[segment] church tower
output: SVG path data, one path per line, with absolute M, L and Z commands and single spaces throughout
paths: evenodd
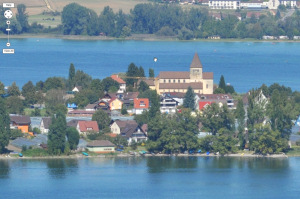
M 200 61 L 199 57 L 197 53 L 195 53 L 194 57 L 190 66 L 190 82 L 202 82 L 203 78 L 203 67 L 201 62 Z

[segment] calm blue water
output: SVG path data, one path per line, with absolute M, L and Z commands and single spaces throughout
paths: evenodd
M 294 199 L 299 198 L 300 192 L 300 157 L 295 157 L 286 159 L 258 158 L 239 158 L 189 157 L 161 157 L 138 158 L 132 157 L 128 158 L 106 158 L 80 159 L 24 160 L 0 160 L 0 187 L 1 193 L 0 198 L 29 198 L 33 199 L 48 198 L 60 198 L 67 199 L 82 198 L 86 199 L 107 198 L 205 198 L 215 199 L 226 198 L 234 199 L 249 198 L 268 199 L 266 198 L 279 199 L 285 198 Z
M 156 75 L 161 71 L 183 71 L 188 70 L 194 54 L 197 51 L 204 67 L 204 71 L 210 72 L 214 72 L 214 79 L 217 84 L 222 73 L 225 77 L 226 82 L 231 83 L 235 87 L 238 92 L 245 92 L 252 88 L 258 87 L 264 83 L 269 85 L 275 82 L 289 86 L 294 90 L 300 90 L 300 80 L 299 76 L 300 58 L 300 43 L 282 43 L 260 42 L 184 42 L 158 41 L 154 42 L 144 41 L 80 41 L 56 39 L 33 39 L 17 39 L 11 40 L 12 47 L 16 52 L 14 55 L 0 54 L 0 80 L 9 86 L 15 80 L 20 87 L 29 80 L 36 82 L 51 76 L 58 76 L 67 77 L 69 66 L 72 61 L 75 65 L 76 69 L 81 69 L 95 78 L 102 78 L 109 76 L 113 73 L 126 72 L 128 65 L 132 62 L 139 66 L 143 66 L 147 72 L 149 67 L 154 67 Z M 0 44 L 1 48 L 5 48 L 6 39 L 1 39 Z M 158 62 L 153 62 L 154 57 L 158 57 Z

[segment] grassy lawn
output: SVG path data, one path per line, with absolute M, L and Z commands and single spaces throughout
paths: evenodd
M 46 29 L 49 25 L 51 27 L 55 27 L 61 24 L 61 16 L 57 16 L 47 15 L 39 14 L 37 15 L 33 15 L 29 16 L 29 23 L 31 24 L 35 22 L 38 22 L 36 23 L 43 25 Z
M 31 116 L 31 113 L 35 110 L 30 108 L 25 108 L 24 111 L 25 115 Z M 40 112 L 41 112 L 41 116 L 46 116 L 46 109 L 41 109 Z

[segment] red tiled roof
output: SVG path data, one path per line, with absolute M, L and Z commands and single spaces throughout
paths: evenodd
M 12 116 L 10 116 L 10 121 L 16 124 L 17 125 L 29 125 L 31 124 L 31 120 L 29 116 L 25 116 L 21 115 L 20 116 L 16 115 Z
M 189 79 L 190 77 L 190 72 L 188 71 L 163 71 L 159 73 L 158 78 L 161 79 Z
M 193 88 L 194 89 L 202 89 L 203 87 L 203 86 L 202 82 L 194 82 L 190 83 L 160 83 L 159 88 L 160 89 L 187 89 L 189 86 Z
M 90 131 L 99 132 L 99 130 L 98 125 L 96 121 L 78 121 L 79 128 L 81 132 L 88 132 Z
M 199 102 L 199 110 L 201 110 L 207 106 L 208 105 L 212 104 L 214 102 L 208 101 L 201 101 L 203 102 Z
M 111 78 L 116 81 L 120 84 L 125 84 L 125 81 L 122 79 L 117 76 L 119 75 L 111 75 Z
M 134 101 L 134 108 L 137 109 L 142 108 L 140 109 L 145 109 L 149 108 L 149 99 L 147 98 L 135 98 Z
M 194 57 L 190 66 L 190 68 L 203 68 L 202 64 L 197 53 L 195 53 Z
M 203 72 L 203 79 L 213 79 L 213 72 Z

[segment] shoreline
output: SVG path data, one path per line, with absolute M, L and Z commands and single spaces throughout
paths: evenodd
M 21 159 L 36 160 L 57 159 L 75 159 L 96 158 L 118 158 L 139 157 L 226 157 L 251 158 L 283 158 L 296 157 L 300 157 L 300 155 L 294 155 L 290 156 L 285 154 L 276 154 L 268 155 L 248 154 L 226 154 L 222 156 L 223 155 L 208 154 L 210 155 L 202 154 L 176 154 L 178 155 L 171 154 L 173 155 L 165 154 L 154 154 L 156 155 L 148 154 L 143 155 L 137 154 L 138 155 L 123 154 L 119 153 L 121 154 L 113 155 L 104 155 L 102 154 L 89 156 L 85 156 L 81 154 L 76 154 L 68 156 L 64 155 L 65 156 L 51 156 L 31 157 L 25 157 L 27 156 L 22 157 L 7 155 L 0 155 L 0 160 L 10 160 Z
M 265 42 L 278 43 L 282 42 L 291 43 L 299 43 L 300 41 L 300 40 L 272 40 L 254 39 L 250 38 L 244 39 L 236 39 L 238 38 L 230 39 L 205 39 L 183 40 L 179 40 L 178 38 L 174 37 L 161 37 L 154 35 L 142 35 L 136 34 L 126 38 L 118 38 L 103 36 L 95 36 L 73 35 L 51 34 L 23 34 L 19 35 L 10 35 L 10 39 L 26 39 L 30 38 L 43 39 L 59 39 L 68 40 L 89 41 L 165 41 L 176 42 L 174 41 L 181 42 Z M 0 39 L 7 39 L 7 35 L 5 34 L 0 34 Z

